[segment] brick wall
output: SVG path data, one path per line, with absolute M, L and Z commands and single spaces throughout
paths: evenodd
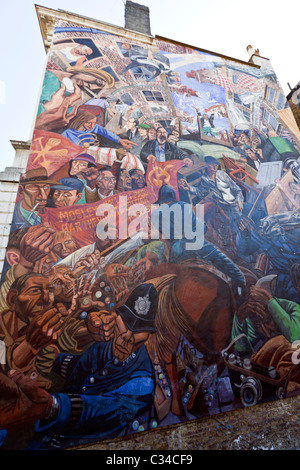
M 125 7 L 125 28 L 134 31 L 140 32 L 151 36 L 150 25 L 149 8 L 145 6 L 129 1 L 127 1 Z

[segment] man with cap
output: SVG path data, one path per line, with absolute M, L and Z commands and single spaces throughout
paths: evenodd
M 105 311 L 88 312 L 86 323 L 95 343 L 80 356 L 58 354 L 52 370 L 57 374 L 61 374 L 66 380 L 63 390 L 59 393 L 53 395 L 53 404 L 49 417 L 37 422 L 34 448 L 43 447 L 43 433 L 47 432 L 49 442 L 49 432 L 63 436 L 63 444 L 68 445 L 68 437 L 73 442 L 83 443 L 95 439 L 103 439 L 117 436 L 134 419 L 151 408 L 154 396 L 154 370 L 145 345 L 149 335 L 156 332 L 155 317 L 158 306 L 158 294 L 152 283 L 144 283 L 135 288 L 125 303 L 109 312 Z
M 80 179 L 72 178 L 63 178 L 59 180 L 59 184 L 57 187 L 56 185 L 52 187 L 52 200 L 55 208 L 62 208 L 75 205 L 80 201 L 84 188 L 84 183 Z
M 51 174 L 51 178 L 57 181 L 60 179 L 70 177 L 83 177 L 84 172 L 93 169 L 97 169 L 97 164 L 95 159 L 92 155 L 83 152 L 73 157 L 68 161 L 61 166 Z
M 200 184 L 196 187 L 189 186 L 189 191 L 196 193 L 197 192 L 204 197 L 209 193 L 223 206 L 238 204 L 242 208 L 243 200 L 243 196 L 240 188 L 221 167 L 220 162 L 215 158 L 211 156 L 206 156 L 205 161 L 207 168 L 207 175 L 202 176 L 201 179 Z
M 81 153 L 70 160 L 67 165 L 64 165 L 51 176 L 59 180 L 66 177 L 66 175 L 71 178 L 82 182 L 84 186 L 81 191 L 82 195 L 76 204 L 83 204 L 93 202 L 99 199 L 97 195 L 97 181 L 99 178 L 99 171 L 104 168 L 107 168 L 106 165 L 98 164 L 92 155 L 85 153 Z M 119 175 L 122 162 L 122 158 L 126 155 L 125 149 L 117 149 L 117 158 L 109 169 L 117 179 Z
M 80 153 L 80 154 L 70 159 L 71 160 L 62 166 L 52 174 L 52 178 L 56 179 L 58 182 L 62 179 L 70 178 L 76 181 L 80 181 L 83 185 L 82 189 L 80 184 L 80 188 L 81 196 L 77 202 L 77 204 L 85 204 L 86 202 L 85 191 L 86 193 L 86 188 L 93 188 L 96 179 L 98 175 L 98 165 L 94 157 L 87 153 Z M 67 182 L 70 184 L 70 181 Z
M 12 222 L 11 231 L 21 228 L 41 224 L 41 219 L 38 212 L 46 206 L 51 187 L 54 185 L 59 185 L 58 182 L 48 178 L 47 172 L 44 166 L 27 171 L 21 180 L 20 179 L 19 192 L 21 199 L 16 203 Z
M 91 155 L 87 153 L 80 153 L 80 154 L 72 158 L 69 163 L 69 168 L 68 173 L 70 177 L 78 176 L 82 175 L 82 173 L 87 171 L 89 169 L 93 168 L 97 168 L 97 164 L 95 158 Z
M 229 216 L 231 223 L 231 230 L 235 235 L 238 231 L 238 225 L 241 219 L 242 211 L 243 209 L 244 197 L 241 189 L 225 171 L 221 169 L 220 162 L 215 158 L 211 156 L 205 156 L 205 162 L 207 166 L 207 175 L 201 176 L 199 184 L 195 187 L 188 184 L 185 180 L 181 179 L 179 183 L 180 188 L 189 191 L 194 194 L 198 195 L 201 199 L 210 196 L 225 212 Z

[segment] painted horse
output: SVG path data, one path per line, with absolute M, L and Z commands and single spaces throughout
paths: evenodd
M 147 280 L 154 284 L 159 294 L 159 305 L 156 317 L 157 332 L 148 339 L 147 347 L 152 360 L 157 359 L 166 371 L 170 381 L 172 398 L 171 403 L 171 411 L 177 415 L 184 415 L 184 410 L 180 393 L 176 362 L 176 351 L 182 336 L 203 355 L 205 365 L 217 364 L 220 373 L 224 366 L 221 351 L 230 343 L 232 323 L 235 307 L 235 301 L 229 284 L 219 276 L 206 268 L 194 265 L 190 261 L 189 265 L 171 264 L 166 263 L 157 266 L 147 274 Z

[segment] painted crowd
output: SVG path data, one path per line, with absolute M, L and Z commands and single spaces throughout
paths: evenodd
M 182 422 L 300 393 L 298 346 L 300 339 L 300 151 L 296 137 L 284 123 L 289 107 L 273 70 L 266 62 L 260 67 L 158 39 L 152 45 L 63 22 L 57 22 L 45 72 L 26 172 L 21 177 L 0 285 L 0 444 L 3 449 L 62 449 Z M 149 233 L 149 215 L 164 207 L 170 216 L 167 232 L 163 215 Z M 196 228 L 200 226 L 205 239 L 198 246 L 195 242 Z

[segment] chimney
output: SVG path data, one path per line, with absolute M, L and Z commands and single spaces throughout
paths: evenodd
M 250 45 L 248 45 L 247 48 L 246 47 L 248 53 L 251 58 L 254 53 L 254 50 L 252 46 Z
M 127 0 L 125 6 L 125 28 L 130 30 L 142 33 L 151 36 L 150 25 L 150 19 L 149 8 L 143 5 Z

